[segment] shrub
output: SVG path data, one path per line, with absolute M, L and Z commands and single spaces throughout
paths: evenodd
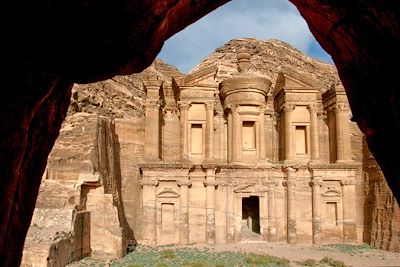
M 334 267 L 347 267 L 342 261 L 333 259 L 329 257 L 324 257 L 320 262 L 320 263 L 328 265 Z
M 174 251 L 169 249 L 170 250 L 165 250 L 161 251 L 161 257 L 165 259 L 172 259 L 176 258 L 175 252 Z
M 306 259 L 306 260 L 298 262 L 297 263 L 303 266 L 315 267 L 318 266 L 318 261 L 317 261 L 313 259 Z

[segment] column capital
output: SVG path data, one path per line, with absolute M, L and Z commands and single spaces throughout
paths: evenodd
M 310 113 L 314 113 L 316 112 L 318 107 L 317 104 L 309 104 L 307 105 L 307 109 L 308 109 Z
M 335 113 L 342 112 L 342 113 L 347 112 L 349 112 L 349 108 L 348 104 L 342 103 L 337 103 L 333 105 L 333 109 Z
M 159 183 L 157 178 L 145 178 L 141 180 L 140 183 L 143 186 L 157 186 L 158 184 Z
M 211 180 L 204 180 L 203 182 L 205 186 L 214 186 L 214 187 L 219 185 L 219 181 Z
M 295 108 L 296 105 L 294 104 L 284 103 L 282 107 L 282 110 L 285 112 L 292 112 Z
M 205 105 L 206 110 L 213 110 L 214 108 L 214 101 L 207 101 L 206 100 Z
M 311 187 L 315 187 L 320 186 L 321 188 L 323 181 L 322 179 L 321 179 L 314 179 L 309 183 Z
M 228 103 L 224 106 L 229 109 L 233 112 L 236 111 L 239 105 L 237 104 L 232 103 Z
M 287 173 L 287 175 L 288 177 L 294 174 L 295 174 L 295 173 L 298 168 L 296 168 L 292 166 L 286 166 L 282 167 L 282 170 Z
M 178 180 L 176 181 L 178 186 L 191 186 L 192 183 L 191 180 Z
M 185 110 L 189 109 L 190 105 L 191 106 L 189 102 L 188 101 L 184 101 L 180 100 L 176 103 L 178 103 L 178 106 L 180 110 Z
M 288 186 L 286 187 L 291 186 L 295 187 L 296 185 L 296 181 L 290 180 L 286 180 L 282 182 L 283 187 L 284 186 Z
M 340 182 L 340 183 L 342 186 L 355 185 L 355 179 L 349 178 L 351 179 L 342 179 Z
M 146 108 L 159 108 L 161 106 L 162 102 L 161 100 L 150 99 L 146 99 L 146 100 L 145 104 Z

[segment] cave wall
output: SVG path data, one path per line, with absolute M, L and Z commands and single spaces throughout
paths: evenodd
M 365 203 L 363 208 L 365 216 L 364 219 L 364 226 L 363 241 L 377 248 L 395 252 L 400 252 L 400 210 L 399 205 L 393 195 L 377 162 L 375 161 L 364 139 L 363 145 L 364 155 L 363 166 L 365 189 Z
M 24 240 L 31 220 L 42 174 L 45 168 L 47 157 L 56 138 L 67 109 L 73 82 L 98 81 L 115 75 L 141 71 L 151 63 L 162 47 L 164 40 L 227 1 L 198 1 L 186 0 L 152 1 L 148 0 L 108 2 L 100 1 L 46 1 L 40 2 L 7 0 L 3 5 L 3 37 L 5 47 L 2 60 L 6 70 L 2 72 L 4 84 L 0 99 L 1 156 L 0 207 L 0 266 L 17 266 L 20 262 Z M 396 199 L 400 200 L 400 138 L 400 92 L 398 86 L 396 66 L 400 60 L 400 2 L 386 0 L 354 1 L 290 0 L 299 10 L 322 47 L 332 56 L 347 92 L 354 119 L 365 135 L 369 148 L 379 164 Z

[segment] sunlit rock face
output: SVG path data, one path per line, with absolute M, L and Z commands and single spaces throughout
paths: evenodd
M 0 111 L 1 147 L 0 216 L 0 264 L 4 266 L 17 266 L 20 260 L 24 240 L 31 218 L 41 177 L 45 167 L 47 158 L 67 111 L 72 83 L 102 80 L 115 75 L 141 71 L 152 62 L 165 40 L 173 34 L 227 1 L 127 1 L 110 2 L 98 1 L 49 1 L 42 2 L 20 1 L 6 1 L 2 10 L 7 23 L 3 23 L 4 51 L 2 59 L 4 67 Z M 398 200 L 400 193 L 400 158 L 397 153 L 400 147 L 399 133 L 399 93 L 397 89 L 396 65 L 399 60 L 400 34 L 399 20 L 400 4 L 394 1 L 330 2 L 319 0 L 292 0 L 309 24 L 311 30 L 323 47 L 332 55 L 349 97 L 354 119 L 366 135 L 370 149 L 379 163 Z

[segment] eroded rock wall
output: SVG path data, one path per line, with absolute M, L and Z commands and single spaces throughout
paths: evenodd
M 47 266 L 46 264 L 57 266 L 63 266 L 68 263 L 90 255 L 95 255 L 101 258 L 111 258 L 123 256 L 126 252 L 128 245 L 135 243 L 133 233 L 125 219 L 121 194 L 121 182 L 118 157 L 115 156 L 116 147 L 114 124 L 110 119 L 93 114 L 81 113 L 75 113 L 67 118 L 62 127 L 61 133 L 49 157 L 45 174 L 42 181 L 34 215 L 24 249 L 23 266 Z
M 365 216 L 364 220 L 365 224 L 364 237 L 364 241 L 375 247 L 395 252 L 400 252 L 400 210 L 399 205 L 397 202 L 388 186 L 384 176 L 381 170 L 371 154 L 364 139 L 363 145 L 364 155 L 364 163 L 363 167 L 365 184 L 365 199 L 364 212 Z

